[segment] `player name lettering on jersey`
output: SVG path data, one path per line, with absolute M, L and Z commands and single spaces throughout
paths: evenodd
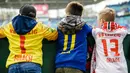
M 30 34 L 37 34 L 37 30 L 35 29 L 29 32 L 27 33 Z
M 107 59 L 106 57 L 106 61 L 110 63 L 119 62 L 120 62 L 120 58 L 118 57 L 112 58 L 108 57 Z
M 121 34 L 114 34 L 102 33 L 98 33 L 98 37 L 102 37 L 111 36 L 117 37 L 121 37 Z
M 10 33 L 16 34 L 16 32 L 12 29 L 10 29 Z
M 15 62 L 20 61 L 26 61 L 31 62 L 33 58 L 33 56 L 28 54 L 22 54 L 18 55 L 15 55 L 14 57 L 14 61 L 17 61 Z
M 33 30 L 32 30 L 26 34 L 37 34 L 37 30 L 35 29 Z M 10 33 L 16 34 L 17 33 L 13 30 L 15 29 L 10 29 Z

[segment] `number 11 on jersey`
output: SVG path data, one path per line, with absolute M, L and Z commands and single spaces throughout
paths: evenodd
M 68 35 L 64 35 L 64 46 L 62 54 L 66 53 L 70 53 L 70 51 L 74 49 L 75 46 L 76 34 L 73 34 L 72 37 L 71 42 L 72 43 L 68 44 Z M 69 50 L 67 52 L 67 47 L 69 45 L 71 46 L 69 47 L 68 48 Z M 65 51 L 66 51 L 66 52 L 65 53 Z

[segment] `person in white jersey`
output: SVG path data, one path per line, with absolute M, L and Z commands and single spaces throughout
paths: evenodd
M 99 28 L 95 28 L 92 30 L 92 34 L 94 38 L 96 43 L 95 49 L 96 63 L 95 61 L 96 68 L 95 66 L 95 71 L 91 71 L 91 73 L 128 73 L 128 71 L 126 61 L 124 54 L 123 48 L 123 44 L 122 44 L 124 39 L 127 34 L 127 31 L 125 27 L 121 26 L 115 22 L 114 23 L 115 17 L 115 11 L 113 9 L 109 8 L 105 8 L 99 13 L 98 18 L 98 20 Z

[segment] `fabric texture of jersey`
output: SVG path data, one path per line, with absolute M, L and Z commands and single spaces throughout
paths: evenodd
M 55 40 L 57 39 L 57 35 L 58 35 L 57 31 L 50 28 L 49 28 L 40 22 L 39 21 L 36 25 L 31 31 L 24 35 L 18 35 L 15 31 L 13 27 L 11 22 L 8 24 L 0 27 L 0 38 L 7 37 L 7 38 L 9 42 L 9 48 L 10 52 L 9 56 L 7 60 L 6 67 L 8 68 L 9 65 L 20 62 L 32 62 L 37 63 L 41 65 L 42 65 L 42 41 L 44 38 L 50 40 Z
M 26 16 L 19 15 L 15 17 L 14 17 L 12 21 L 12 24 L 14 29 L 17 34 L 23 35 L 29 32 L 36 26 L 37 22 L 36 20 L 30 17 Z
M 87 43 L 86 38 L 88 33 L 91 33 L 92 29 L 86 24 L 81 28 L 83 29 L 79 31 L 75 34 L 70 34 L 66 35 L 68 34 L 64 34 L 59 30 L 58 29 L 58 34 L 57 47 L 57 51 L 55 65 L 56 63 L 56 68 L 67 67 L 75 68 L 83 71 L 86 71 L 86 67 L 85 64 L 86 66 L 87 51 Z
M 96 57 L 95 56 L 95 59 L 93 55 L 93 60 L 95 60 L 96 64 L 91 65 L 91 66 L 95 65 L 94 66 L 96 65 L 95 70 L 95 72 L 96 73 L 128 73 L 127 65 L 126 62 L 123 49 L 123 44 L 122 44 L 125 37 L 127 33 L 127 30 L 123 27 L 120 26 L 114 22 L 105 22 L 102 28 L 96 28 L 92 30 L 92 33 L 94 38 L 96 42 L 95 53 L 94 53 Z M 92 72 L 90 73 L 93 73 L 94 71 Z M 93 69 L 92 67 L 91 69 Z

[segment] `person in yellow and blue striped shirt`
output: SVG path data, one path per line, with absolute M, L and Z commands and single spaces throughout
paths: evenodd
M 61 21 L 58 26 L 58 32 L 57 49 L 56 58 L 55 62 L 56 66 L 56 73 L 82 73 L 86 71 L 86 67 L 87 51 L 87 41 L 86 39 L 88 34 L 92 32 L 92 28 L 88 26 L 85 22 L 81 20 L 81 18 L 83 10 L 83 5 L 78 2 L 71 2 L 67 5 L 66 10 L 66 12 L 67 16 L 61 20 Z
M 7 60 L 6 66 L 8 69 L 8 73 L 41 73 L 41 67 L 43 63 L 42 58 L 42 41 L 44 38 L 48 40 L 56 40 L 58 35 L 58 33 L 57 31 L 46 26 L 40 22 L 38 22 L 35 20 L 36 16 L 36 11 L 34 7 L 30 5 L 25 5 L 21 7 L 19 12 L 20 14 L 13 18 L 12 22 L 11 22 L 6 25 L 1 26 L 0 29 L 0 38 L 2 38 L 7 37 L 7 38 L 9 42 L 9 48 L 10 52 L 9 56 Z

